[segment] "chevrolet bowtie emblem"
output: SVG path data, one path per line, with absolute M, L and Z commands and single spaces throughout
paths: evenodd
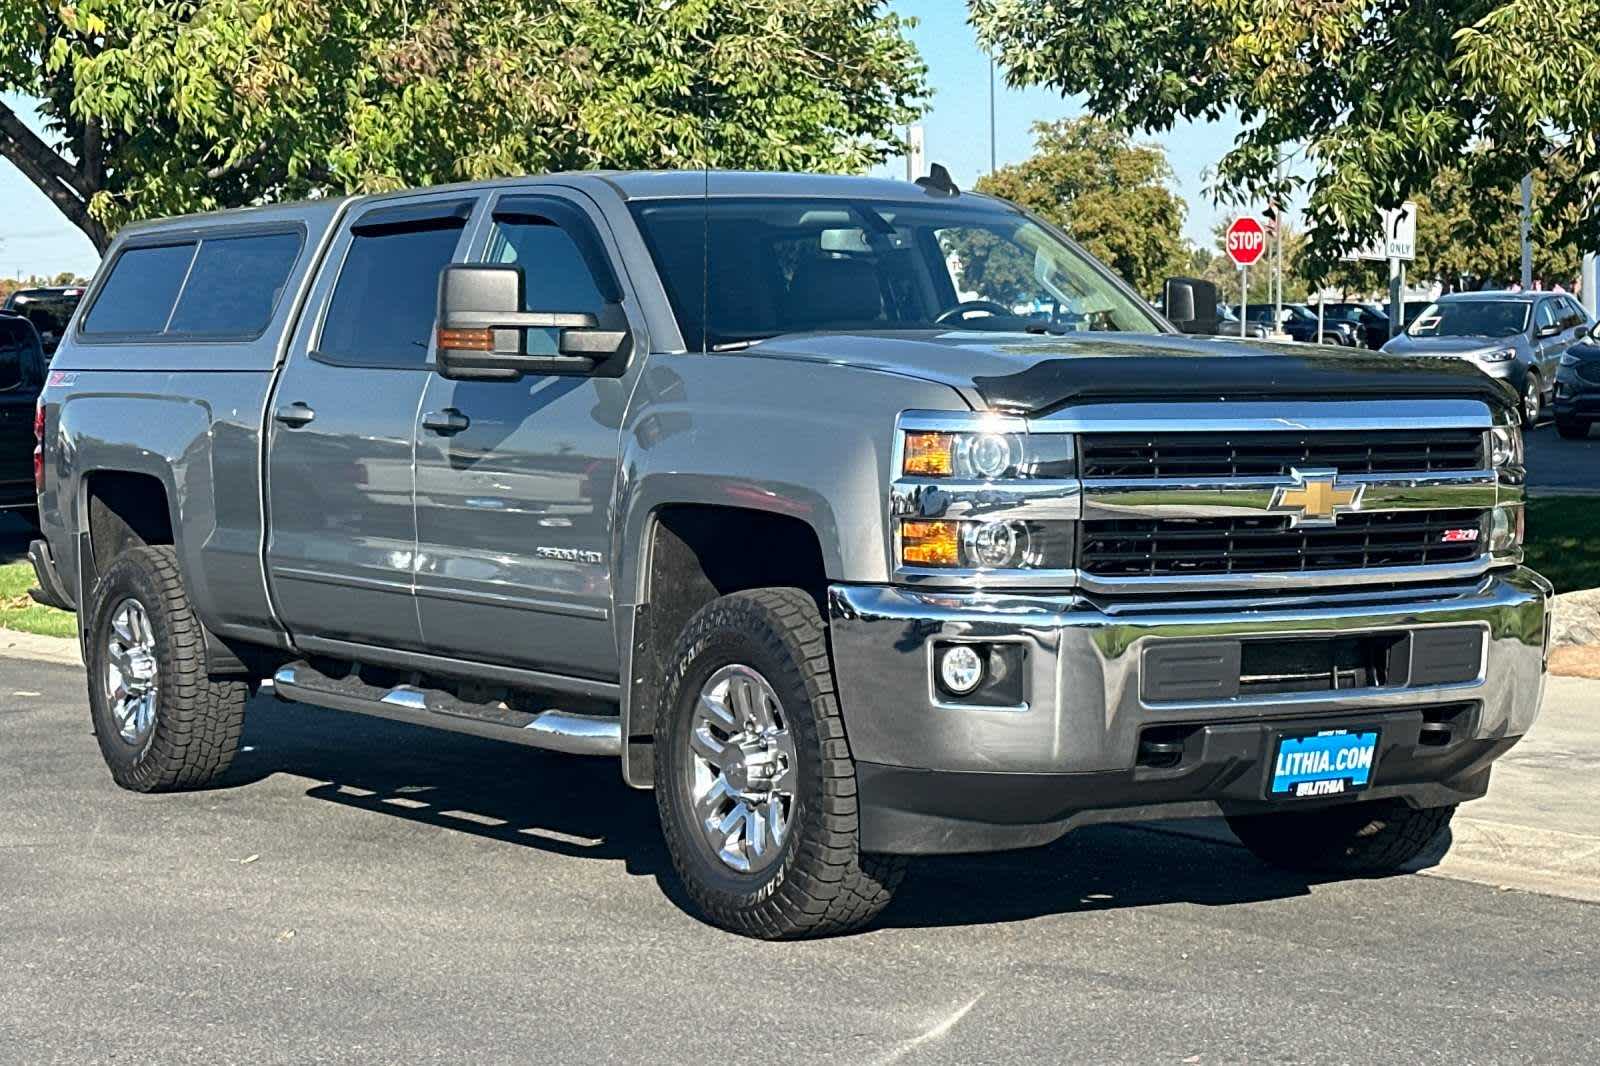
M 1365 485 L 1339 486 L 1337 471 L 1306 471 L 1292 470 L 1291 475 L 1295 481 L 1294 485 L 1277 487 L 1268 508 L 1272 512 L 1290 514 L 1290 528 L 1301 526 L 1334 525 L 1339 514 L 1359 511 Z

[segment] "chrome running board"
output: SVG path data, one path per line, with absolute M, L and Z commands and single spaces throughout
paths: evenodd
M 354 676 L 334 678 L 301 661 L 281 667 L 273 677 L 275 694 L 280 699 L 358 713 L 571 754 L 606 756 L 621 756 L 620 717 L 578 714 L 554 708 L 533 712 L 515 709 L 499 703 L 489 704 L 465 701 L 446 691 L 405 684 L 387 687 L 368 684 Z

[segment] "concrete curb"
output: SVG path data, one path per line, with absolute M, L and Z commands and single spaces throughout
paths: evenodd
M 74 639 L 36 635 L 10 630 L 0 629 L 0 656 L 71 665 L 82 666 L 82 661 L 78 642 Z
M 1552 646 L 1600 644 L 1600 588 L 1559 594 L 1553 598 Z
M 1600 903 L 1600 838 L 1459 816 L 1453 819 L 1448 835 L 1405 868 L 1407 872 L 1593 903 Z M 1145 823 L 1144 828 L 1232 847 L 1243 848 L 1221 819 L 1204 820 Z
M 1439 846 L 1433 854 L 1421 856 L 1413 868 L 1420 873 L 1507 889 L 1513 889 L 1600 904 L 1600 838 L 1546 829 L 1458 816 L 1452 821 L 1449 846 Z

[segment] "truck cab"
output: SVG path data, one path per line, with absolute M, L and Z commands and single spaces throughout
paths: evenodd
M 1546 661 L 1548 584 L 1522 566 L 1522 455 L 1513 394 L 1471 367 L 1182 334 L 1070 239 L 1010 204 L 948 185 L 800 175 L 684 172 L 553 175 L 162 220 L 120 232 L 54 359 L 40 419 L 40 595 L 78 612 L 96 737 L 114 779 L 128 789 L 158 792 L 224 781 L 250 696 L 269 679 L 277 697 L 615 761 L 629 785 L 653 789 L 673 864 L 700 913 L 739 934 L 786 939 L 855 929 L 885 907 L 911 855 L 1036 846 L 1088 822 L 1222 814 L 1256 853 L 1292 868 L 1358 873 L 1398 867 L 1432 841 L 1536 717 Z

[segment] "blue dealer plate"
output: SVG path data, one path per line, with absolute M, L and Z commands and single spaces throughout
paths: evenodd
M 1379 738 L 1379 731 L 1327 730 L 1309 734 L 1280 734 L 1275 748 L 1267 798 L 1307 798 L 1340 796 L 1364 790 L 1369 786 Z

